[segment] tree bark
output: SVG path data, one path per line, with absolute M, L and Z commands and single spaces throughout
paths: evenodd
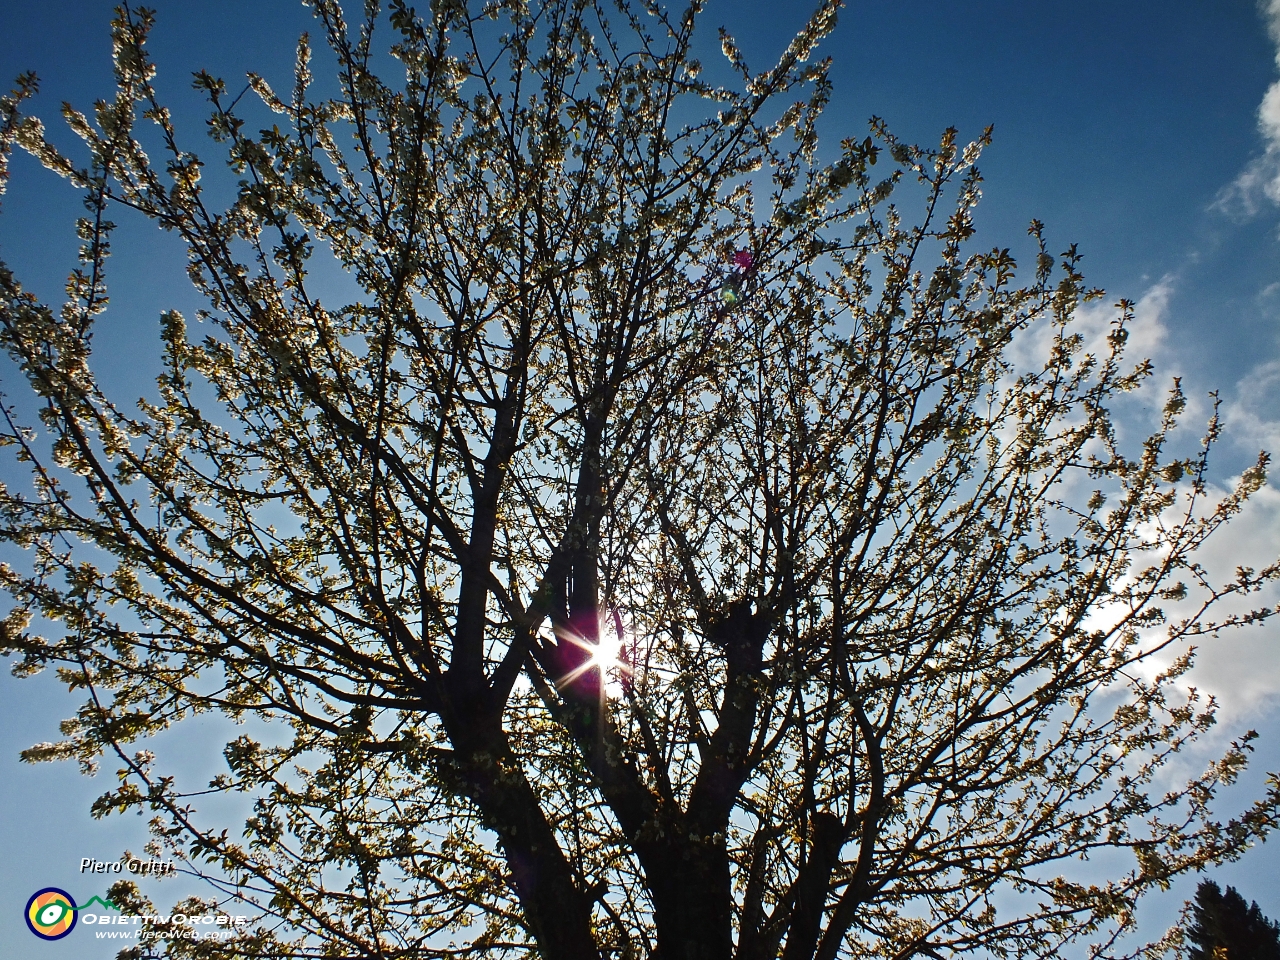
M 497 834 L 511 873 L 509 880 L 519 899 L 525 918 L 542 954 L 548 960 L 600 960 L 599 950 L 592 932 L 591 902 L 575 881 L 573 872 L 516 757 L 512 753 L 501 731 L 496 736 L 468 737 L 465 733 L 453 740 L 468 743 L 465 757 L 455 753 L 452 773 L 459 788 L 480 810 L 484 823 Z

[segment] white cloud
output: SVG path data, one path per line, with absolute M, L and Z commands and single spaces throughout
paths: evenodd
M 1225 405 L 1224 418 L 1228 436 L 1234 441 L 1243 445 L 1265 449 L 1274 454 L 1280 454 L 1280 411 L 1277 407 L 1277 401 L 1280 397 L 1280 360 L 1273 360 L 1256 366 L 1237 382 L 1234 397 Z
M 1269 621 L 1264 625 L 1227 631 L 1220 636 L 1199 638 L 1194 669 L 1180 683 L 1216 697 L 1225 729 L 1232 721 L 1249 722 L 1280 704 L 1280 622 Z M 1125 353 L 1128 364 L 1149 357 L 1156 365 L 1156 375 L 1141 391 L 1116 404 L 1117 430 L 1129 444 L 1153 426 L 1152 418 L 1158 417 L 1169 381 L 1188 365 L 1187 347 L 1168 333 L 1169 314 L 1178 281 L 1168 274 L 1146 290 L 1136 303 Z M 1209 540 L 1196 556 L 1213 584 L 1230 582 L 1238 565 L 1261 569 L 1275 563 L 1280 553 L 1280 488 L 1272 482 L 1257 492 L 1235 518 Z M 1221 409 L 1226 440 L 1249 450 L 1267 449 L 1280 456 L 1280 359 L 1259 363 L 1237 381 Z M 1101 355 L 1107 350 L 1105 339 L 1119 311 L 1102 301 L 1079 309 L 1073 329 L 1084 337 L 1086 351 Z M 1255 608 L 1280 605 L 1280 584 L 1271 584 L 1258 594 L 1229 599 L 1216 609 L 1214 619 Z M 1053 330 L 1035 329 L 1014 346 L 1015 363 L 1024 370 L 1045 353 Z M 1186 383 L 1188 408 L 1180 419 L 1190 435 L 1200 436 L 1192 426 L 1203 423 L 1211 411 L 1197 391 Z M 1215 507 L 1236 481 L 1228 480 L 1225 486 L 1211 484 L 1196 513 L 1201 516 Z M 1185 644 L 1156 656 L 1142 672 L 1152 677 L 1185 650 Z M 1189 615 L 1194 610 L 1194 597 L 1164 605 L 1172 618 Z M 1108 611 L 1099 611 L 1098 627 L 1110 616 Z
M 1218 638 L 1206 637 L 1199 640 L 1196 666 L 1185 682 L 1215 695 L 1222 706 L 1222 718 L 1253 719 L 1280 703 L 1280 622 L 1270 621 L 1263 625 L 1227 632 Z M 1253 495 L 1240 514 L 1208 541 L 1198 558 L 1214 583 L 1229 581 L 1239 565 L 1261 570 L 1280 558 L 1280 490 L 1273 468 L 1271 481 Z M 1257 363 L 1235 382 L 1233 391 L 1225 392 L 1221 412 L 1225 441 L 1253 457 L 1262 449 L 1280 456 L 1280 358 Z M 1257 594 L 1229 599 L 1220 612 L 1240 613 L 1263 606 L 1280 606 L 1280 584 L 1273 583 Z M 1204 509 L 1210 509 L 1226 494 L 1227 490 L 1212 485 Z M 1280 10 L 1280 0 L 1273 0 L 1273 6 Z
M 1247 218 L 1256 214 L 1264 200 L 1280 205 L 1280 81 L 1276 81 L 1266 91 L 1258 111 L 1258 123 L 1265 147 L 1263 154 L 1250 162 L 1233 183 L 1221 190 L 1213 207 L 1234 217 Z M 1280 0 L 1262 0 L 1261 7 L 1267 20 L 1268 32 L 1277 45 L 1276 62 L 1280 68 Z
M 1237 732 L 1239 723 L 1251 723 L 1280 704 L 1280 624 L 1280 620 L 1197 639 L 1195 667 L 1179 683 L 1216 697 L 1223 729 Z M 1149 357 L 1157 370 L 1142 390 L 1119 399 L 1112 405 L 1122 446 L 1130 450 L 1156 425 L 1170 380 L 1196 366 L 1188 344 L 1169 334 L 1170 315 L 1178 285 L 1178 278 L 1170 273 L 1146 289 L 1134 306 L 1125 350 L 1126 366 Z M 1230 583 L 1238 565 L 1262 570 L 1280 557 L 1280 487 L 1272 483 L 1255 493 L 1240 514 L 1208 540 L 1197 556 L 1212 584 Z M 1280 359 L 1254 365 L 1225 395 L 1221 411 L 1226 441 L 1255 454 L 1260 447 L 1280 455 Z M 1109 351 L 1106 339 L 1119 312 L 1108 300 L 1081 306 L 1070 330 L 1083 336 L 1084 350 L 1102 357 Z M 1011 345 L 1010 356 L 1018 373 L 1039 368 L 1051 346 L 1054 328 L 1044 323 L 1030 328 Z M 1201 392 L 1184 378 L 1188 407 L 1181 417 L 1183 440 L 1193 445 L 1177 455 L 1196 453 L 1202 426 L 1211 412 Z M 1231 597 L 1214 609 L 1214 619 L 1260 607 L 1280 605 L 1280 583 L 1246 597 Z M 1205 516 L 1227 495 L 1234 479 L 1211 485 L 1199 502 L 1197 516 Z M 1139 671 L 1149 678 L 1162 671 L 1187 648 L 1185 643 L 1156 655 Z M 1195 595 L 1184 601 L 1162 604 L 1172 619 L 1190 615 L 1195 609 Z M 1102 609 L 1090 626 L 1105 626 L 1115 611 Z
M 1269 143 L 1264 154 L 1252 160 L 1231 184 L 1220 191 L 1212 207 L 1236 219 L 1249 219 L 1259 212 L 1264 198 L 1274 203 L 1280 203 L 1280 144 Z M 1280 81 L 1269 90 L 1268 96 L 1274 93 L 1280 103 Z
M 1259 126 L 1268 143 L 1272 145 L 1280 141 L 1280 81 L 1276 81 L 1267 91 L 1259 108 Z
M 1129 337 L 1126 343 L 1126 353 L 1131 358 L 1163 359 L 1165 345 L 1169 342 L 1167 327 L 1164 322 L 1174 287 L 1172 276 L 1167 275 L 1147 290 L 1134 306 L 1134 318 L 1129 327 Z
M 1144 359 L 1167 361 L 1171 359 L 1167 347 L 1170 341 L 1165 323 L 1170 300 L 1174 291 L 1174 280 L 1170 274 L 1150 287 L 1134 305 L 1132 321 L 1127 325 L 1128 335 L 1124 353 L 1127 363 L 1132 364 Z M 1112 303 L 1105 300 L 1083 305 L 1076 310 L 1069 332 L 1080 335 L 1083 339 L 1083 352 L 1103 359 L 1110 351 L 1107 339 L 1120 312 Z M 1010 356 L 1018 372 L 1038 370 L 1049 356 L 1057 329 L 1043 322 L 1033 326 L 1024 334 L 1016 338 L 1010 349 Z M 1166 364 L 1161 362 L 1161 376 L 1167 374 Z
M 1214 694 L 1222 705 L 1224 718 L 1256 716 L 1274 704 L 1280 693 L 1279 631 L 1273 621 L 1263 625 L 1228 631 L 1217 638 L 1205 637 L 1197 641 L 1198 655 L 1188 682 Z M 1229 578 L 1238 565 L 1261 569 L 1275 562 L 1280 551 L 1280 490 L 1270 484 L 1257 492 L 1238 516 L 1205 545 L 1198 558 L 1217 583 Z M 1273 584 L 1254 594 L 1228 602 L 1221 611 L 1238 613 L 1264 606 L 1275 607 L 1280 600 L 1280 587 Z
M 1183 641 L 1161 651 L 1134 669 L 1149 682 L 1194 644 L 1197 653 L 1191 671 L 1178 680 L 1178 686 L 1213 696 L 1219 704 L 1219 718 L 1229 731 L 1266 713 L 1280 702 L 1280 625 L 1269 619 L 1261 624 L 1227 629 L 1217 636 L 1206 635 Z M 1236 516 L 1212 535 L 1194 554 L 1208 582 L 1219 588 L 1233 580 L 1238 567 L 1249 567 L 1257 571 L 1274 564 L 1280 551 L 1280 489 L 1267 485 L 1255 493 Z M 1280 605 L 1280 584 L 1272 582 L 1253 594 L 1228 596 L 1212 606 L 1206 620 L 1220 622 L 1228 617 Z M 1186 599 L 1161 603 L 1170 623 L 1196 615 L 1207 594 L 1192 578 L 1184 577 L 1191 589 Z M 1228 488 L 1211 485 L 1199 499 L 1196 517 L 1206 517 L 1227 496 Z M 1107 628 L 1124 611 L 1101 606 L 1086 625 L 1090 628 Z M 1158 561 L 1158 553 L 1134 556 L 1135 570 Z M 1166 639 L 1164 628 L 1155 628 L 1145 635 L 1152 647 Z

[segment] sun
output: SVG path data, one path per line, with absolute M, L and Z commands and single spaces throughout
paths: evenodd
M 598 671 L 602 682 L 602 692 L 606 697 L 615 698 L 623 694 L 624 677 L 632 671 L 625 656 L 625 639 L 621 634 L 610 631 L 603 622 L 598 631 L 598 640 L 594 642 L 566 631 L 557 631 L 557 636 L 567 640 L 588 654 L 588 658 L 558 681 L 558 686 L 563 687 L 574 682 L 581 676 L 592 671 Z
M 624 668 L 626 663 L 622 660 L 623 642 L 620 638 L 613 638 L 602 636 L 597 643 L 590 645 L 590 657 L 588 661 L 589 666 L 599 669 L 606 675 Z

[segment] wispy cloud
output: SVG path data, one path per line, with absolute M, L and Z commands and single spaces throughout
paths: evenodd
M 1223 212 L 1238 218 L 1247 218 L 1256 214 L 1265 202 L 1280 204 L 1280 81 L 1275 81 L 1266 92 L 1258 109 L 1258 124 L 1265 146 L 1263 154 L 1252 160 L 1234 181 L 1220 192 L 1214 206 Z M 1280 0 L 1262 0 L 1261 7 L 1267 22 L 1268 30 L 1277 47 L 1276 62 L 1280 68 Z
M 1148 289 L 1134 305 L 1132 321 L 1128 325 L 1128 338 L 1125 345 L 1125 356 L 1128 362 L 1135 363 L 1141 359 L 1152 359 L 1164 365 L 1169 353 L 1166 320 L 1175 283 L 1174 275 L 1167 275 Z M 1111 349 L 1107 339 L 1120 312 L 1110 298 L 1080 306 L 1075 313 L 1070 331 L 1083 337 L 1083 352 L 1104 358 Z M 1018 372 L 1038 370 L 1050 354 L 1056 329 L 1047 323 L 1039 323 L 1014 340 L 1010 355 Z
M 1221 705 L 1223 720 L 1251 719 L 1275 707 L 1280 699 L 1280 660 L 1277 656 L 1277 626 L 1271 622 L 1264 625 L 1226 631 L 1220 635 L 1198 638 L 1195 666 L 1183 682 L 1214 695 Z M 1280 490 L 1267 485 L 1252 496 L 1242 512 L 1202 548 L 1197 557 L 1208 577 L 1216 584 L 1231 580 L 1235 569 L 1244 566 L 1260 570 L 1276 562 L 1277 544 L 1280 540 Z M 1280 601 L 1280 585 L 1273 583 L 1246 597 L 1231 597 L 1215 613 L 1215 619 L 1264 607 L 1275 607 Z M 1189 605 L 1167 604 L 1170 617 L 1192 613 Z M 1207 495 L 1213 503 L 1227 493 L 1223 488 L 1211 487 Z
M 1280 626 L 1272 623 L 1200 638 L 1195 666 L 1182 680 L 1183 687 L 1194 687 L 1217 698 L 1226 727 L 1234 731 L 1233 723 L 1248 722 L 1280 706 Z M 1182 374 L 1194 378 L 1195 363 L 1189 353 L 1194 347 L 1169 335 L 1178 277 L 1171 273 L 1150 286 L 1136 303 L 1125 356 L 1131 360 L 1150 358 L 1156 363 L 1157 376 L 1146 388 L 1115 407 L 1118 433 L 1131 444 L 1153 427 L 1169 378 Z M 1276 562 L 1280 543 L 1280 487 L 1269 484 L 1255 494 L 1236 518 L 1207 542 L 1197 556 L 1210 583 L 1231 582 L 1239 565 L 1261 569 Z M 1262 360 L 1245 371 L 1223 396 L 1222 417 L 1228 442 L 1253 454 L 1261 447 L 1280 454 L 1280 360 Z M 1102 301 L 1079 309 L 1074 330 L 1082 335 L 1090 352 L 1105 352 L 1105 337 L 1117 312 Z M 1241 614 L 1261 606 L 1280 607 L 1280 584 L 1270 584 L 1257 594 L 1226 599 L 1216 615 Z M 1191 437 L 1210 412 L 1201 392 L 1188 383 L 1188 408 L 1181 419 Z M 1050 331 L 1036 330 L 1036 335 L 1015 344 L 1015 354 L 1024 366 L 1045 349 Z M 1238 477 L 1209 484 L 1197 516 L 1213 509 L 1233 488 Z M 1185 643 L 1154 658 L 1143 671 L 1150 677 L 1165 668 L 1187 648 Z M 1198 599 L 1193 596 L 1164 605 L 1172 619 L 1193 614 Z M 1109 614 L 1100 610 L 1098 626 Z
M 1251 496 L 1239 514 L 1201 545 L 1195 554 L 1197 575 L 1183 577 L 1189 589 L 1183 600 L 1169 599 L 1160 604 L 1170 626 L 1194 619 L 1206 632 L 1193 638 L 1185 637 L 1161 650 L 1169 635 L 1165 626 L 1142 630 L 1143 641 L 1152 656 L 1132 668 L 1134 673 L 1151 682 L 1194 646 L 1195 652 L 1192 668 L 1175 683 L 1188 693 L 1194 689 L 1217 699 L 1220 717 L 1234 734 L 1237 723 L 1248 722 L 1280 706 L 1280 661 L 1275 654 L 1280 635 L 1274 622 L 1225 629 L 1215 634 L 1207 625 L 1280 605 L 1280 584 L 1272 582 L 1247 595 L 1225 595 L 1206 613 L 1202 605 L 1209 595 L 1209 584 L 1220 589 L 1234 580 L 1240 567 L 1261 570 L 1275 563 L 1280 533 L 1280 490 L 1266 485 Z M 1209 483 L 1195 498 L 1194 517 L 1206 518 L 1228 497 L 1240 478 L 1232 477 L 1223 484 Z M 1083 625 L 1085 629 L 1112 629 L 1128 611 L 1123 604 L 1098 606 Z M 1133 571 L 1162 562 L 1166 554 L 1163 550 L 1134 554 Z M 1190 506 L 1191 485 L 1183 484 L 1175 512 L 1180 513 Z M 1143 531 L 1153 537 L 1159 533 L 1155 521 Z
M 1216 695 L 1224 708 L 1224 717 L 1255 717 L 1280 705 L 1280 629 L 1275 622 L 1201 640 L 1197 663 L 1187 682 Z M 1273 481 L 1254 494 L 1239 516 L 1206 545 L 1199 558 L 1210 577 L 1222 582 L 1238 565 L 1261 569 L 1276 562 L 1280 547 L 1280 489 Z M 1225 391 L 1221 411 L 1226 439 L 1238 450 L 1252 457 L 1261 449 L 1280 454 L 1280 359 L 1263 360 L 1244 372 L 1229 391 Z M 1280 584 L 1272 583 L 1253 596 L 1228 600 L 1227 611 L 1237 613 L 1263 606 L 1280 607 Z M 1232 477 L 1223 488 L 1211 486 L 1209 500 L 1214 504 L 1236 480 Z
M 1280 360 L 1272 360 L 1257 365 L 1245 374 L 1236 384 L 1235 394 L 1226 405 L 1224 420 L 1230 436 L 1238 443 L 1250 446 L 1257 446 L 1280 455 L 1280 411 L 1277 407 L 1277 400 L 1280 396 Z

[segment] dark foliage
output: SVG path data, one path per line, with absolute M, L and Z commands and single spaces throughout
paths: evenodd
M 1224 893 L 1214 881 L 1206 880 L 1199 884 L 1192 910 L 1194 921 L 1185 937 L 1193 944 L 1188 954 L 1193 960 L 1280 960 L 1280 924 L 1265 917 L 1256 902 L 1248 905 L 1242 896 L 1229 885 Z

